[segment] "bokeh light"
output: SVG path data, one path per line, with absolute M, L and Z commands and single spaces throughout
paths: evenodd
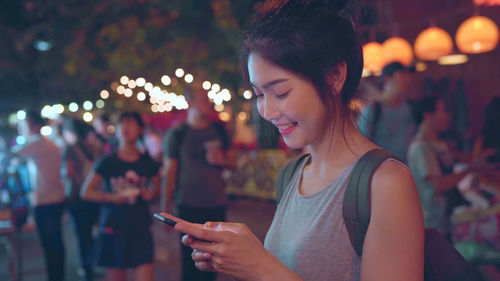
M 16 116 L 18 120 L 24 120 L 26 117 L 26 112 L 23 110 L 19 110 L 18 112 L 17 110 Z
M 211 86 L 211 83 L 208 81 L 204 81 L 202 84 L 202 88 L 205 90 L 210 90 Z
M 103 99 L 105 99 L 109 98 L 109 92 L 106 90 L 102 90 L 100 93 L 100 97 Z
M 49 136 L 51 135 L 53 131 L 51 127 L 49 126 L 45 126 L 41 127 L 40 131 L 41 135 L 45 136 Z
M 77 103 L 73 102 L 71 102 L 68 107 L 68 108 L 70 112 L 74 112 L 78 111 L 79 107 Z
M 100 99 L 96 101 L 96 106 L 99 110 L 100 109 L 104 108 L 105 104 L 106 103 L 102 100 Z
M 126 76 L 122 76 L 120 79 L 120 83 L 124 85 L 127 85 L 129 81 L 129 78 Z
M 93 116 L 92 113 L 88 112 L 85 112 L 83 115 L 83 120 L 88 123 L 89 123 L 93 120 Z
M 179 68 L 175 70 L 175 75 L 180 78 L 180 77 L 184 76 L 184 70 L 181 68 Z
M 87 102 L 86 100 L 83 104 L 83 109 L 89 111 L 93 109 L 93 104 L 92 102 L 87 100 Z
M 161 78 L 161 82 L 165 85 L 167 86 L 171 84 L 171 82 L 172 82 L 170 77 L 167 75 L 163 75 Z

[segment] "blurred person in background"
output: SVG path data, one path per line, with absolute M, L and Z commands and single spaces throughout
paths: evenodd
M 103 148 L 102 147 L 102 152 L 106 155 L 117 151 L 119 147 L 119 142 L 117 137 L 114 131 L 114 127 L 113 127 L 108 114 L 104 113 L 94 118 L 92 124 L 99 140 L 102 144 Z
M 410 72 L 412 69 L 405 66 L 398 62 L 393 62 L 386 65 L 383 69 L 381 78 L 383 85 L 382 93 L 383 97 L 380 101 L 376 101 L 362 110 L 358 119 L 358 128 L 362 134 L 373 141 L 377 144 L 391 152 L 405 162 L 407 154 L 408 147 L 416 131 L 416 126 L 413 115 L 412 109 L 407 100 L 407 95 L 410 85 Z
M 225 192 L 225 183 L 222 177 L 222 173 L 225 168 L 236 168 L 236 156 L 229 150 L 231 141 L 223 125 L 212 121 L 210 117 L 213 112 L 213 106 L 205 92 L 198 89 L 190 89 L 184 94 L 189 104 L 187 122 L 167 131 L 164 140 L 163 148 L 164 158 L 163 163 L 166 177 L 161 188 L 167 193 L 161 197 L 165 200 L 162 207 L 166 210 L 171 210 L 171 204 L 174 200 L 177 208 L 179 217 L 192 222 L 203 223 L 210 221 L 226 221 L 227 200 Z M 215 272 L 207 272 L 199 271 L 195 266 L 191 258 L 191 248 L 182 245 L 182 281 L 216 280 Z
M 153 160 L 147 153 L 141 153 L 137 147 L 138 140 L 143 134 L 144 124 L 140 115 L 135 112 L 123 112 L 119 118 L 117 128 L 117 135 L 120 145 L 118 151 L 109 155 L 101 157 L 96 163 L 93 169 L 87 177 L 82 187 L 81 194 L 84 200 L 101 203 L 99 226 L 99 233 L 96 243 L 96 264 L 107 268 L 107 280 L 114 281 L 126 280 L 127 270 L 132 268 L 136 280 L 153 281 L 153 239 L 150 227 L 152 222 L 149 207 L 149 203 L 159 196 L 160 190 L 160 165 Z
M 63 163 L 62 168 L 62 175 L 64 180 L 67 208 L 72 218 L 79 249 L 81 267 L 78 274 L 88 281 L 93 280 L 92 257 L 93 238 L 92 233 L 93 226 L 97 219 L 99 209 L 99 205 L 95 203 L 83 200 L 80 196 L 80 190 L 84 180 L 91 170 L 94 162 L 100 155 L 99 149 L 88 137 L 93 130 L 91 126 L 82 121 L 72 117 L 66 117 L 62 125 L 62 135 L 66 144 L 63 149 L 62 154 Z
M 26 138 L 26 144 L 20 147 L 15 147 L 13 151 L 19 156 L 27 160 L 27 162 L 33 195 L 31 199 L 31 205 L 34 206 L 34 218 L 44 254 L 47 272 L 47 280 L 54 281 L 64 280 L 64 247 L 62 237 L 62 232 L 61 219 L 64 208 L 64 188 L 61 177 L 61 150 L 54 142 L 41 135 L 40 131 L 45 122 L 37 112 L 33 111 L 28 111 L 24 120 L 20 120 L 18 124 L 19 134 Z
M 415 109 L 418 127 L 418 133 L 410 145 L 408 153 L 408 165 L 415 179 L 423 210 L 425 226 L 437 229 L 449 238 L 451 225 L 450 218 L 451 213 L 457 205 L 465 203 L 457 188 L 457 184 L 469 174 L 474 172 L 480 174 L 491 171 L 492 167 L 486 164 L 485 159 L 490 152 L 480 156 L 466 168 L 458 173 L 453 173 L 453 165 L 456 158 L 445 142 L 439 139 L 439 134 L 448 128 L 451 117 L 446 108 L 444 100 L 437 97 L 426 97 L 416 102 Z

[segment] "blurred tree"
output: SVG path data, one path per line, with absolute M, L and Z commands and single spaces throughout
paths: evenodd
M 96 99 L 102 89 L 109 89 L 111 83 L 123 75 L 133 78 L 141 77 L 158 84 L 163 73 L 172 76 L 176 67 L 182 67 L 198 79 L 217 81 L 235 93 L 241 86 L 238 59 L 241 28 L 247 24 L 256 0 L 189 0 L 110 0 L 106 1 L 92 0 L 81 1 L 71 0 L 4 0 L 0 12 L 0 108 L 3 112 L 17 109 L 24 106 L 39 108 L 44 104 L 78 102 L 88 99 Z M 181 87 L 183 83 L 178 83 L 177 88 Z

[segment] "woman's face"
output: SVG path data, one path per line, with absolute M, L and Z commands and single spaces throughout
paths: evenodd
M 324 133 L 323 130 L 326 117 L 326 108 L 320 99 L 317 91 L 311 82 L 296 74 L 280 67 L 266 60 L 257 54 L 253 53 L 249 56 L 248 63 L 249 79 L 257 98 L 257 107 L 261 116 L 275 125 L 283 136 L 284 140 L 289 147 L 294 148 L 301 148 L 309 144 L 313 144 L 321 139 Z
M 118 125 L 117 135 L 121 143 L 135 143 L 142 133 L 142 129 L 135 119 L 130 117 L 126 117 L 128 118 L 123 118 Z

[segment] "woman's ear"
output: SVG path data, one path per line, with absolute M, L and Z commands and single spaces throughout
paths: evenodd
M 341 61 L 327 74 L 326 81 L 327 83 L 334 92 L 334 94 L 339 94 L 341 93 L 346 79 L 347 71 L 347 66 L 345 62 L 346 61 Z

